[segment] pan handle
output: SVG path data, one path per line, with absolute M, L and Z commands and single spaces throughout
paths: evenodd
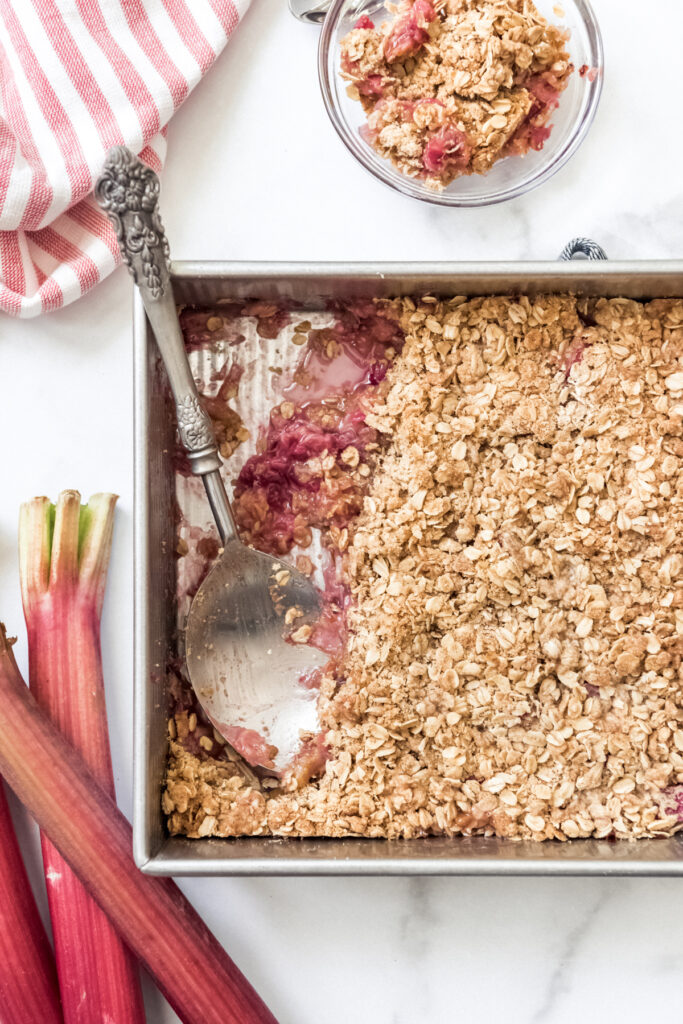
M 578 237 L 573 239 L 565 246 L 558 258 L 563 261 L 568 261 L 576 258 L 580 259 L 583 258 L 591 261 L 600 260 L 607 260 L 608 257 L 602 247 L 590 239 L 582 237 Z

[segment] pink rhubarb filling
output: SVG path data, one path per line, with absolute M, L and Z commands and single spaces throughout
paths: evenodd
M 429 26 L 437 17 L 437 12 L 428 0 L 416 0 L 411 8 L 404 16 L 397 19 L 393 26 L 384 43 L 384 56 L 387 62 L 391 63 L 405 59 L 416 54 L 429 38 Z
M 343 553 L 354 518 L 358 515 L 378 445 L 377 433 L 366 421 L 366 414 L 396 352 L 403 346 L 401 329 L 371 301 L 359 301 L 334 310 L 333 326 L 308 332 L 308 341 L 291 379 L 282 384 L 282 401 L 271 410 L 269 421 L 262 429 L 257 452 L 244 463 L 234 486 L 233 507 L 241 539 L 259 549 L 285 558 L 295 548 L 305 550 L 312 542 L 314 530 L 319 530 L 325 555 L 322 596 L 323 610 L 307 642 L 329 656 L 327 664 L 300 681 L 309 689 L 318 689 L 324 674 L 339 679 L 347 638 L 347 612 L 351 596 L 343 580 Z M 299 786 L 322 770 L 328 753 L 323 731 L 305 741 L 288 771 Z M 252 764 L 272 765 L 273 748 L 255 731 L 225 725 L 219 732 Z M 234 362 L 215 397 L 206 403 L 217 430 L 234 413 L 227 400 L 238 385 L 243 370 Z M 211 736 L 212 729 L 191 693 L 181 683 L 182 676 L 177 666 L 173 669 L 183 691 L 179 706 L 198 717 L 188 747 L 198 753 L 202 736 Z M 198 587 L 218 550 L 212 537 L 202 538 L 193 545 L 198 561 L 201 545 L 207 556 L 193 577 L 193 592 Z M 283 315 L 272 313 L 269 320 L 282 326 Z

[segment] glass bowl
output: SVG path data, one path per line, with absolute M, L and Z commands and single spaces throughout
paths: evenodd
M 403 194 L 437 205 L 456 207 L 474 207 L 495 204 L 526 193 L 548 179 L 568 161 L 584 139 L 595 115 L 601 93 L 603 76 L 603 47 L 599 28 L 588 0 L 535 0 L 537 9 L 551 22 L 570 31 L 568 47 L 575 68 L 552 119 L 553 130 L 541 151 L 501 159 L 484 175 L 474 174 L 458 178 L 441 192 L 428 188 L 421 180 L 400 173 L 389 161 L 379 156 L 361 136 L 359 130 L 367 122 L 361 104 L 346 95 L 347 82 L 340 76 L 340 42 L 362 14 L 367 14 L 377 24 L 389 17 L 382 0 L 334 0 L 322 26 L 319 48 L 319 77 L 324 102 L 332 123 L 348 149 L 373 176 Z

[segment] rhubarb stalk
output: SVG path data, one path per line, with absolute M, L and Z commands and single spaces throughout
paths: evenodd
M 108 734 L 100 644 L 100 620 L 112 536 L 115 495 L 97 494 L 82 508 L 78 491 L 62 492 L 55 508 L 47 498 L 36 498 L 21 507 L 19 537 L 21 585 L 29 648 L 29 683 L 36 700 L 66 738 L 80 752 L 99 784 L 114 798 L 114 782 Z M 119 1024 L 144 1024 L 145 1016 L 136 963 L 114 929 L 46 836 L 41 836 L 46 883 L 65 1024 L 115 1021 Z
M 4 1024 L 61 1024 L 62 1018 L 54 960 L 51 948 L 32 893 L 15 834 L 2 781 L 0 779 L 0 1018 Z
M 184 1024 L 274 1024 L 278 1023 L 171 879 L 145 876 L 136 869 L 132 857 L 132 836 L 130 826 L 107 791 L 101 788 L 76 750 L 69 744 L 39 708 L 19 673 L 4 627 L 0 623 L 0 772 L 115 926 L 126 943 L 146 967 Z

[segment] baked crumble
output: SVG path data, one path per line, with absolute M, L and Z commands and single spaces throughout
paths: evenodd
M 402 173 L 424 180 L 429 187 L 440 190 L 462 174 L 485 173 L 502 157 L 540 150 L 551 133 L 550 119 L 573 68 L 567 50 L 568 32 L 545 21 L 531 0 L 400 0 L 399 5 L 386 4 L 392 18 L 377 26 L 365 14 L 341 42 L 341 73 L 349 82 L 349 95 L 361 103 L 368 117 L 362 133 L 367 142 Z
M 259 780 L 228 753 L 215 757 L 214 739 L 198 742 L 196 716 L 181 708 L 170 722 L 170 758 L 163 803 L 170 831 L 194 837 L 238 835 L 412 837 L 433 834 L 496 835 L 520 839 L 669 836 L 680 829 L 683 775 L 683 435 L 683 301 L 578 300 L 570 295 L 378 302 L 383 316 L 398 321 L 406 339 L 364 417 L 381 445 L 359 513 L 350 525 L 343 558 L 344 580 L 351 594 L 345 652 L 320 685 L 320 718 L 330 756 L 319 779 Z

